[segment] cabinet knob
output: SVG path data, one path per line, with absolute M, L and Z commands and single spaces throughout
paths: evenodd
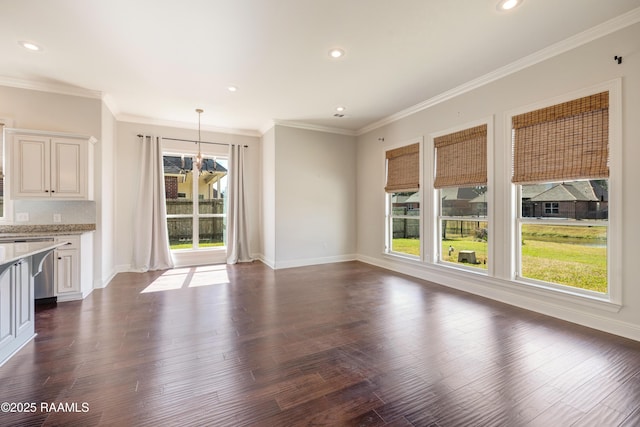
M 45 192 L 49 192 L 49 190 L 45 190 Z

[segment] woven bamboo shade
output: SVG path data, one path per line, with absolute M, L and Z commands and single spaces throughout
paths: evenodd
M 385 188 L 385 192 L 394 192 L 417 191 L 419 188 L 419 143 L 414 144 L 387 151 L 386 153 L 387 165 L 387 180 Z
M 608 133 L 609 135 L 608 91 L 512 117 L 514 146 L 512 183 L 548 182 L 565 180 L 607 178 L 609 173 Z
M 477 186 L 475 185 L 486 185 L 487 181 L 487 124 L 434 138 L 434 144 L 436 151 L 436 174 L 434 184 L 434 188 Z

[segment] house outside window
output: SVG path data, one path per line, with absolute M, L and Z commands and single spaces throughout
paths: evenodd
M 421 194 L 419 189 L 420 185 L 420 143 L 415 143 L 387 151 L 385 156 L 386 164 L 386 232 L 385 253 L 407 256 L 414 258 L 419 258 L 421 254 Z
M 191 155 L 166 153 L 163 157 L 165 186 L 165 193 L 167 214 L 166 218 L 171 250 L 193 250 L 217 247 L 224 247 L 226 234 L 226 207 L 227 159 L 216 157 L 205 157 L 201 172 L 195 166 Z
M 609 291 L 609 167 L 610 163 L 609 144 L 609 92 L 605 91 L 525 113 L 512 116 L 513 156 L 513 183 L 517 185 L 518 214 L 517 225 L 516 279 L 531 284 L 560 289 L 570 289 L 588 295 L 607 295 Z

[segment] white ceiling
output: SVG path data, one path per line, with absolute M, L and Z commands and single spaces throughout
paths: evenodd
M 57 91 L 102 96 L 119 120 L 190 125 L 197 124 L 196 108 L 203 108 L 202 127 L 263 131 L 275 121 L 299 122 L 311 126 L 341 129 L 354 134 L 396 114 L 576 35 L 640 7 L 640 0 L 525 0 L 521 7 L 508 13 L 496 11 L 496 0 L 49 0 L 0 0 L 0 84 L 51 88 Z M 17 44 L 20 39 L 42 44 L 42 52 L 28 52 Z M 334 47 L 345 49 L 346 55 L 338 60 L 328 58 L 328 51 Z M 336 106 L 346 106 L 345 118 L 334 118 Z M 239 87 L 234 94 L 227 90 L 229 84 Z

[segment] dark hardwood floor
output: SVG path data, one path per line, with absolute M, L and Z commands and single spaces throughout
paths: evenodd
M 86 300 L 37 308 L 37 338 L 0 368 L 0 400 L 33 412 L 0 412 L 0 426 L 72 425 L 157 426 L 242 426 L 323 426 L 640 426 L 640 343 L 617 337 L 456 291 L 357 262 L 335 264 L 274 271 L 259 263 L 231 266 L 215 266 L 140 274 L 119 274 L 106 289 L 94 291 Z

